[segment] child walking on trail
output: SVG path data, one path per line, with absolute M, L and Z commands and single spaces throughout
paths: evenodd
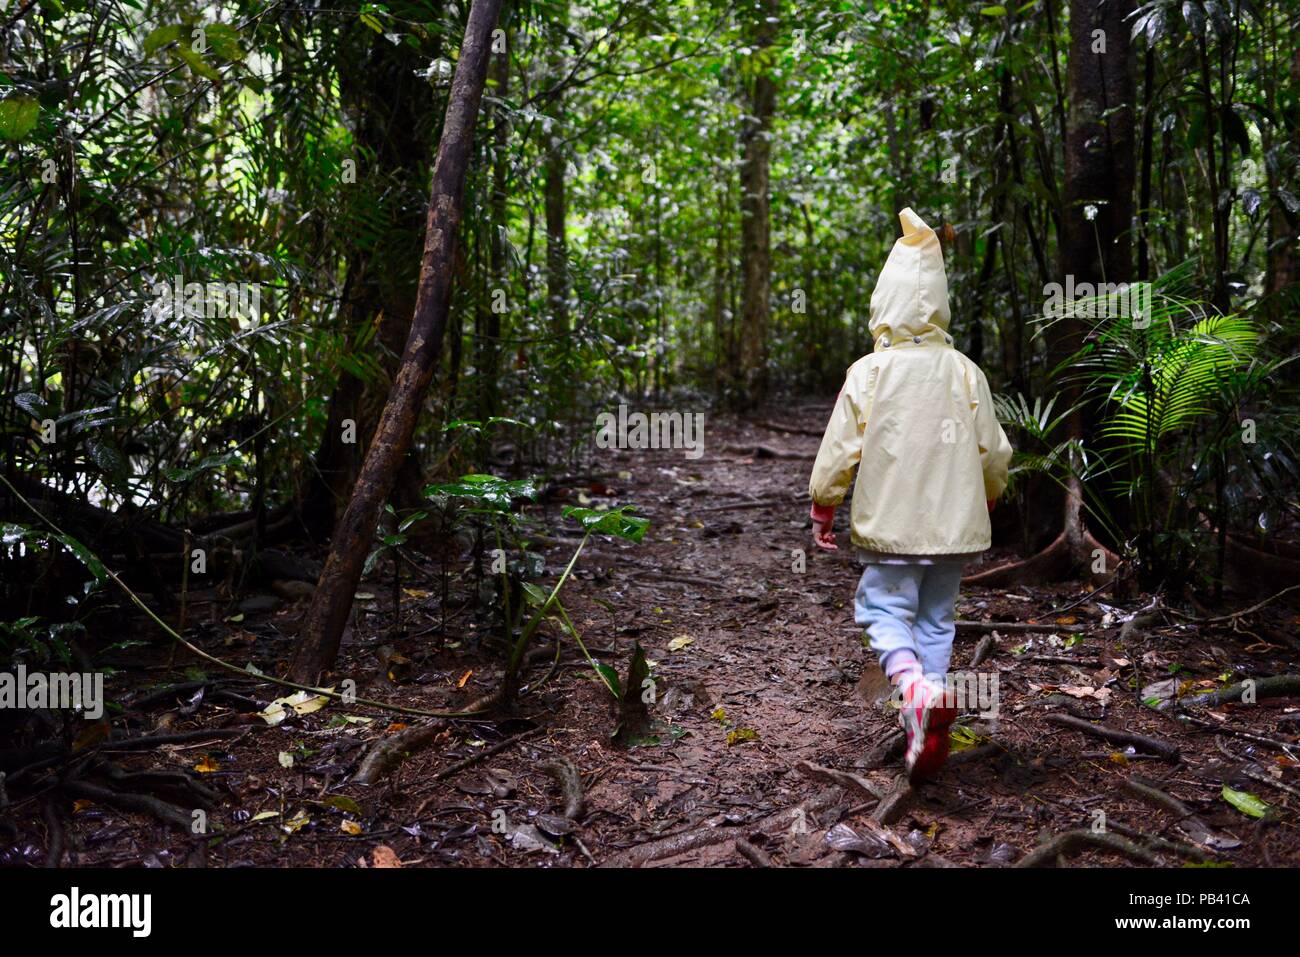
M 900 721 L 907 736 L 906 766 L 913 782 L 933 776 L 945 762 L 956 709 L 944 694 L 954 632 L 955 608 L 963 566 L 991 545 L 990 509 L 1006 486 L 1011 446 L 995 417 L 989 385 L 977 365 L 953 347 L 946 277 L 938 235 L 909 207 L 899 214 L 903 232 L 883 267 L 871 298 L 869 327 L 875 348 L 851 366 L 823 436 L 810 481 L 814 542 L 822 549 L 835 551 L 834 512 L 850 488 L 855 467 L 860 465 L 851 505 L 851 540 L 864 570 L 855 597 L 855 621 L 868 631 L 871 647 L 901 699 Z

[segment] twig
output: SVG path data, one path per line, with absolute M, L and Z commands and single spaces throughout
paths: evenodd
M 1235 620 L 1259 610 L 1282 596 L 1300 588 L 1300 583 L 1288 587 L 1268 598 L 1246 609 L 1226 615 L 1204 618 L 1200 618 L 1175 611 L 1171 612 L 1183 619 L 1199 624 L 1209 624 Z
M 538 733 L 544 728 L 538 727 L 524 731 L 505 739 L 490 747 L 483 749 L 477 753 L 442 769 L 430 776 L 431 781 L 441 780 L 454 775 L 502 751 L 523 739 Z

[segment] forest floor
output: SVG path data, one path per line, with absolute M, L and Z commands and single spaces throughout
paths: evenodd
M 597 466 L 611 476 L 570 491 L 566 500 L 637 504 L 653 525 L 641 544 L 592 539 L 564 593 L 565 606 L 591 649 L 623 675 L 636 641 L 652 662 L 658 743 L 617 746 L 615 701 L 569 642 L 555 676 L 524 696 L 508 719 L 448 721 L 444 732 L 372 787 L 349 781 L 372 742 L 418 720 L 335 702 L 272 726 L 250 713 L 280 691 L 207 669 L 159 640 L 120 663 L 108 694 L 123 704 L 110 739 L 85 744 L 84 772 L 115 775 L 113 789 L 165 795 L 180 771 L 215 793 L 206 835 L 198 837 L 93 792 L 60 795 L 52 782 L 31 797 L 10 788 L 16 838 L 1 864 L 40 864 L 55 837 L 67 866 L 582 866 L 610 864 L 725 866 L 1007 866 L 1052 836 L 1082 830 L 1046 862 L 1083 866 L 1217 862 L 1233 866 L 1300 865 L 1296 824 L 1300 699 L 1281 697 L 1190 711 L 1201 724 L 1187 724 L 1141 703 L 1157 681 L 1188 694 L 1242 678 L 1295 673 L 1295 650 L 1260 639 L 1255 621 L 1294 635 L 1299 618 L 1279 600 L 1239 623 L 1196 624 L 1162 614 L 1120 639 L 1124 616 L 1147 605 L 1147 596 L 1119 602 L 1080 583 L 963 591 L 958 610 L 962 620 L 1037 623 L 1058 630 L 995 633 L 976 672 L 997 677 L 998 714 L 962 718 L 953 759 L 936 780 L 913 789 L 901 782 L 895 713 L 880 701 L 882 681 L 851 618 L 858 571 L 849 549 L 820 554 L 811 548 L 805 488 L 816 437 L 710 418 L 704 457 L 690 461 L 682 451 L 606 452 Z M 444 625 L 438 565 L 431 561 L 426 575 L 405 582 L 402 628 L 393 628 L 390 582 L 382 571 L 361 586 L 357 624 L 346 637 L 338 675 L 359 675 L 357 694 L 417 708 L 455 709 L 495 688 L 502 654 L 481 638 L 496 627 L 468 584 L 457 583 Z M 214 606 L 196 641 L 218 656 L 273 672 L 285 664 L 304 604 L 266 595 L 244 600 L 240 614 Z M 551 526 L 545 582 L 552 582 L 577 545 L 576 523 L 560 518 L 560 501 L 536 510 Z M 565 816 L 565 799 L 548 762 L 566 758 L 579 774 L 583 812 Z M 1156 739 L 1134 749 L 1059 724 L 1061 715 Z M 123 737 L 191 732 L 193 737 L 142 751 L 119 745 Z M 961 631 L 952 670 L 965 670 L 984 632 Z M 825 410 L 783 409 L 783 422 L 815 430 Z M 1229 802 L 1254 795 L 1273 809 L 1260 819 Z M 1146 752 L 1162 744 L 1178 750 L 1177 761 Z M 806 570 L 797 572 L 796 548 L 806 551 Z M 546 661 L 528 674 L 537 684 Z

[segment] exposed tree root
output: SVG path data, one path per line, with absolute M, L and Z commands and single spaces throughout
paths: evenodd
M 906 775 L 900 775 L 896 780 L 893 788 L 878 804 L 872 815 L 873 819 L 880 824 L 886 825 L 894 823 L 903 815 L 915 793 L 911 785 L 908 781 Z
M 1175 814 L 1179 818 L 1177 825 L 1194 843 L 1219 850 L 1228 850 L 1241 845 L 1237 839 L 1221 835 L 1212 830 L 1193 813 L 1191 809 L 1172 796 L 1156 788 L 1130 778 L 1125 780 L 1122 785 L 1125 790 L 1147 803 Z
M 1078 545 L 1074 544 L 1069 529 L 1064 530 L 1045 548 L 1032 556 L 962 578 L 962 584 L 980 587 L 1000 587 L 1065 580 L 1075 577 L 1098 577 L 1091 572 L 1094 552 L 1098 549 L 1105 559 L 1105 568 L 1114 569 L 1120 564 L 1120 557 L 1105 547 L 1085 527 Z
M 42 818 L 45 824 L 47 833 L 47 853 L 44 867 L 49 868 L 61 868 L 65 849 L 65 834 L 54 800 L 48 800 L 43 803 L 41 810 Z
M 833 806 L 842 800 L 843 792 L 839 787 L 830 787 L 795 806 L 770 815 L 753 827 L 743 829 L 720 826 L 721 817 L 713 826 L 706 826 L 682 832 L 632 847 L 614 854 L 600 864 L 600 868 L 637 867 L 705 847 L 721 843 L 759 831 L 770 834 L 784 830 L 808 814 Z
M 572 761 L 565 756 L 559 756 L 542 765 L 541 769 L 553 778 L 559 786 L 564 800 L 564 816 L 571 821 L 577 821 L 582 818 L 584 811 L 584 797 L 580 774 Z
M 192 818 L 189 812 L 152 796 L 118 792 L 84 781 L 70 781 L 62 785 L 64 791 L 70 795 L 86 798 L 100 804 L 125 810 L 149 814 L 166 824 L 187 831 L 191 829 Z
M 763 868 L 770 868 L 774 866 L 771 857 L 744 838 L 735 838 L 734 845 L 737 853 L 756 867 Z
M 1160 861 L 1157 856 L 1126 839 L 1113 834 L 1093 832 L 1082 828 L 1061 833 L 1027 854 L 1013 866 L 1020 868 L 1055 866 L 1058 856 L 1064 856 L 1087 847 L 1094 847 L 1116 853 L 1149 865 L 1159 865 Z
M 806 760 L 801 760 L 794 765 L 795 769 L 808 778 L 843 787 L 849 791 L 857 791 L 867 798 L 879 800 L 885 796 L 881 789 L 867 779 L 853 773 L 816 765 Z
M 444 721 L 432 721 L 408 728 L 375 743 L 364 758 L 352 782 L 367 785 L 375 784 L 384 774 L 389 772 L 414 753 L 430 745 L 448 730 Z
M 1115 822 L 1108 821 L 1106 826 L 1110 830 L 1143 843 L 1152 849 L 1168 852 L 1198 862 L 1203 862 L 1212 859 L 1212 855 L 1198 847 L 1184 842 L 1172 841 L 1153 835 L 1149 835 Z
M 984 636 L 977 645 L 971 659 L 969 667 L 972 669 L 979 667 L 994 649 L 995 645 L 993 636 L 990 634 Z

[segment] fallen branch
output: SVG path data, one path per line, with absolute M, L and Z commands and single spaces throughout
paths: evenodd
M 1131 746 L 1140 751 L 1158 755 L 1171 762 L 1179 761 L 1179 749 L 1173 744 L 1153 738 L 1097 724 L 1069 715 L 1050 714 L 1043 717 L 1046 722 L 1079 731 L 1116 744 Z
M 1159 865 L 1160 861 L 1154 854 L 1119 836 L 1082 829 L 1077 829 L 1061 833 L 1027 854 L 1014 867 L 1021 868 L 1054 866 L 1058 856 L 1067 855 L 1085 847 L 1094 847 L 1120 854 L 1149 865 Z
M 1247 691 L 1252 690 L 1256 700 L 1300 694 L 1300 675 L 1275 675 L 1255 681 L 1251 680 L 1236 683 L 1220 690 L 1177 701 L 1178 706 L 1214 707 L 1231 702 L 1242 703 Z M 1171 702 L 1162 703 L 1162 708 L 1174 704 Z

